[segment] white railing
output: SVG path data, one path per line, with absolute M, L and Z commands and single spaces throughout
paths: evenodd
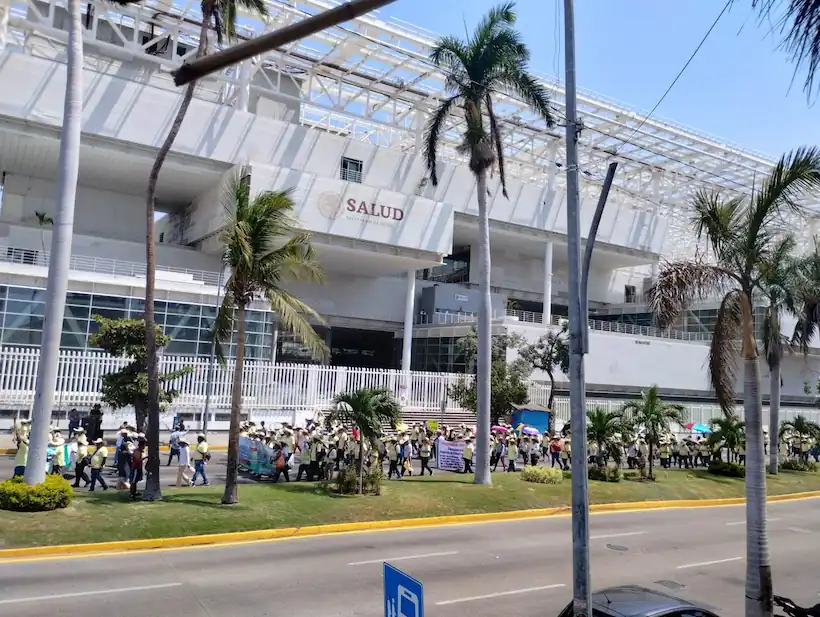
M 146 263 L 124 261 L 108 258 L 78 255 L 71 255 L 69 267 L 71 270 L 129 277 L 144 277 L 146 273 Z M 39 249 L 20 248 L 0 245 L 0 262 L 45 267 L 49 267 L 50 253 Z M 162 272 L 169 272 L 190 277 L 191 282 L 217 286 L 219 282 L 219 273 L 161 265 L 157 267 L 157 277 L 162 278 Z
M 640 336 L 670 339 L 693 342 L 707 342 L 711 340 L 711 334 L 700 332 L 690 332 L 672 329 L 664 330 L 653 327 L 630 324 L 612 321 L 606 321 L 589 319 L 589 327 L 591 331 L 609 332 Z M 432 315 L 418 315 L 416 322 L 420 325 L 448 325 L 471 324 L 475 322 L 478 317 L 473 313 L 461 313 L 437 312 Z M 543 313 L 508 309 L 504 311 L 494 311 L 492 320 L 504 322 L 517 321 L 522 323 L 543 324 Z M 567 318 L 553 314 L 549 324 L 557 326 L 562 324 Z

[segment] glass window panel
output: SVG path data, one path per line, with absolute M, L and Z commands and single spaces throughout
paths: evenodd
M 62 332 L 81 333 L 84 335 L 88 330 L 89 324 L 89 320 L 68 319 L 64 319 L 62 326 Z
M 183 303 L 167 302 L 166 313 L 170 314 L 187 315 L 192 315 L 199 316 L 201 308 L 200 305 Z
M 195 355 L 197 352 L 197 345 L 195 342 L 185 341 L 173 341 L 165 348 L 165 352 L 169 354 L 180 355 Z
M 74 306 L 66 305 L 64 315 L 64 317 L 68 318 L 83 319 L 88 319 L 90 316 L 90 308 L 87 306 Z
M 201 313 L 204 318 L 208 317 L 213 318 L 217 315 L 217 308 L 214 306 L 201 306 Z
M 109 319 L 115 320 L 127 317 L 127 313 L 125 309 L 118 309 L 102 308 L 92 307 L 92 316 L 98 316 Z
M 167 308 L 167 303 L 164 301 L 157 301 L 155 300 L 154 304 L 156 313 L 165 313 Z
M 4 328 L 9 329 L 17 329 L 42 330 L 44 321 L 43 317 L 38 316 L 6 314 L 3 321 Z
M 128 307 L 129 312 L 131 313 L 133 317 L 139 316 L 141 317 L 144 311 L 145 304 L 143 299 L 129 298 Z
M 92 319 L 89 323 L 89 334 L 93 334 L 99 331 L 99 323 L 93 320 Z
M 8 298 L 12 300 L 21 300 L 31 302 L 31 301 L 40 302 L 45 302 L 46 296 L 46 291 L 41 289 L 36 289 L 17 287 L 8 287 Z
M 165 324 L 169 326 L 199 327 L 200 318 L 196 315 L 191 315 L 167 314 L 165 318 Z
M 4 330 L 2 338 L 4 344 L 15 345 L 41 345 L 42 331 L 16 330 Z
M 76 306 L 89 306 L 91 303 L 91 295 L 83 293 L 67 293 L 66 298 L 66 304 Z
M 200 320 L 200 329 L 210 332 L 213 328 L 214 322 L 214 318 L 210 317 L 202 317 Z
M 246 334 L 246 344 L 249 345 L 261 346 L 264 340 L 261 334 L 248 333 L 250 334 Z
M 197 347 L 197 354 L 201 356 L 210 356 L 211 351 L 211 347 L 210 343 L 206 343 L 200 342 Z
M 127 311 L 128 301 L 127 297 L 96 295 L 93 296 L 92 305 L 95 311 L 102 308 L 118 309 L 122 311 Z
M 171 336 L 173 340 L 199 341 L 199 330 L 194 328 L 172 327 L 167 327 L 164 331 L 166 335 Z
M 44 315 L 45 311 L 45 304 L 22 301 L 7 301 L 6 313 L 39 315 Z
M 71 332 L 62 332 L 60 345 L 61 347 L 76 348 L 82 348 L 86 347 L 86 336 L 83 334 L 79 334 Z
M 246 332 L 251 333 L 262 333 L 264 330 L 265 324 L 260 322 L 246 322 Z
M 260 311 L 251 310 L 246 312 L 247 321 L 259 322 L 264 323 L 266 319 L 266 312 Z

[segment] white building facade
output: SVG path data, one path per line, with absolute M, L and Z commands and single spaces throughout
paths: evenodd
M 247 343 L 252 373 L 247 402 L 252 409 L 285 415 L 321 408 L 338 390 L 362 383 L 389 385 L 419 414 L 458 413 L 445 389 L 465 369 L 454 342 L 468 331 L 477 303 L 477 213 L 474 178 L 455 152 L 460 119 L 452 117 L 442 144 L 438 186 L 431 186 L 421 155 L 426 118 L 441 94 L 442 77 L 425 60 L 432 36 L 371 15 L 201 82 L 158 185 L 158 208 L 167 214 L 158 224 L 157 321 L 174 340 L 165 351 L 166 362 L 189 361 L 201 369 L 210 352 L 209 337 L 221 275 L 219 231 L 223 224 L 225 183 L 240 173 L 249 175 L 252 192 L 291 188 L 300 225 L 309 232 L 327 275 L 327 285 L 293 285 L 291 291 L 321 314 L 327 323 L 315 325 L 332 350 L 329 366 L 319 367 L 261 302 L 250 311 Z M 156 1 L 119 9 L 92 1 L 84 10 L 85 37 L 83 138 L 69 289 L 63 332 L 62 406 L 94 403 L 97 374 L 70 367 L 104 362 L 88 345 L 96 316 L 140 317 L 144 290 L 145 188 L 150 167 L 179 104 L 181 92 L 172 85 L 169 71 L 191 56 L 196 46 L 198 12 Z M 703 186 L 745 192 L 772 162 L 671 125 L 649 121 L 618 155 L 620 170 L 601 223 L 590 275 L 590 350 L 586 370 L 591 396 L 629 397 L 655 382 L 671 396 L 710 406 L 705 366 L 713 307 L 698 308 L 667 333 L 655 330 L 641 300 L 662 257 L 689 254 L 694 246 L 683 205 L 693 190 Z M 0 170 L 3 174 L 0 213 L 0 405 L 9 411 L 29 406 L 33 383 L 16 379 L 40 344 L 51 230 L 40 215 L 53 216 L 65 76 L 66 10 L 60 0 L 0 1 Z M 561 134 L 542 127 L 513 100 L 501 107 L 508 160 L 508 198 L 502 196 L 497 176 L 490 181 L 493 308 L 498 328 L 534 340 L 566 316 L 566 207 Z M 586 127 L 582 140 L 582 230 L 590 223 L 612 146 L 637 126 L 640 115 L 596 97 L 581 98 Z M 813 357 L 787 357 L 783 374 L 784 401 L 796 408 L 812 403 L 818 367 Z M 328 6 L 323 0 L 269 4 L 271 18 L 265 25 L 243 17 L 242 37 L 285 24 Z M 201 405 L 203 371 L 198 370 L 184 382 L 182 408 Z M 551 84 L 558 114 L 564 108 L 560 86 Z M 536 382 L 531 396 L 540 399 L 546 391 Z

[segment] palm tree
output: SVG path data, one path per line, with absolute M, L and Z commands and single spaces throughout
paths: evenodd
M 297 222 L 292 216 L 293 202 L 289 191 L 269 191 L 250 197 L 250 176 L 243 175 L 229 184 L 230 202 L 226 207 L 228 219 L 220 237 L 224 247 L 224 261 L 230 273 L 224 289 L 224 297 L 217 315 L 214 332 L 218 358 L 224 361 L 223 344 L 235 339 L 235 364 L 233 377 L 226 485 L 222 500 L 223 505 L 237 503 L 238 439 L 242 399 L 242 387 L 246 330 L 246 309 L 256 299 L 266 300 L 284 328 L 298 336 L 307 347 L 317 354 L 326 357 L 328 350 L 323 340 L 308 322 L 308 318 L 321 321 L 315 311 L 284 289 L 282 284 L 291 281 L 323 283 L 324 273 L 314 256 L 309 234 L 297 230 Z
M 735 451 L 744 441 L 745 423 L 733 415 L 728 415 L 723 417 L 715 418 L 710 421 L 709 425 L 712 430 L 707 440 L 713 451 L 716 447 L 719 454 L 723 447 L 727 448 L 729 456 L 727 462 L 731 462 L 731 453 Z
M 815 0 L 752 0 L 752 6 L 758 9 L 767 26 L 771 23 L 772 12 L 779 8 L 784 7 L 782 14 L 775 17 L 775 26 L 779 26 L 783 36 L 782 46 L 791 56 L 796 69 L 806 66 L 806 77 L 804 83 L 804 90 L 809 96 L 815 88 L 817 71 L 820 66 L 820 29 L 818 25 L 820 21 L 820 3 Z
M 624 431 L 624 416 L 620 411 L 609 412 L 597 406 L 593 409 L 587 411 L 587 441 L 597 443 L 598 459 L 598 465 L 602 467 L 606 466 L 607 454 L 617 442 Z
M 781 364 L 785 349 L 791 349 L 790 338 L 783 335 L 781 328 L 781 314 L 784 309 L 795 315 L 795 290 L 797 282 L 794 275 L 795 261 L 793 254 L 796 244 L 793 236 L 787 235 L 779 239 L 770 255 L 760 266 L 760 288 L 767 301 L 763 323 L 763 351 L 770 371 L 769 462 L 769 472 L 776 475 L 778 471 L 778 438 L 776 429 L 779 421 L 781 385 L 782 387 Z
M 144 319 L 146 336 L 148 395 L 148 437 L 149 452 L 144 500 L 161 499 L 159 480 L 159 396 L 160 392 L 154 310 L 155 282 L 155 222 L 156 188 L 161 169 L 176 139 L 193 97 L 196 86 L 195 80 L 187 86 L 168 134 L 159 150 L 149 175 L 146 202 L 146 270 Z M 226 34 L 229 39 L 235 37 L 238 7 L 245 7 L 262 16 L 268 15 L 264 0 L 201 0 L 202 21 L 196 57 L 200 58 L 209 52 L 209 28 L 212 22 L 220 46 Z
M 372 447 L 376 447 L 376 441 L 381 433 L 382 427 L 386 424 L 395 429 L 401 420 L 402 412 L 400 405 L 389 391 L 383 388 L 364 388 L 353 392 L 341 393 L 334 398 L 334 406 L 326 416 L 326 424 L 330 426 L 337 424 L 357 427 L 360 434 L 360 447 L 358 465 L 358 493 L 362 494 L 362 484 L 364 453 L 364 444 L 366 440 Z
M 692 260 L 663 263 L 659 277 L 649 293 L 649 304 L 660 327 L 667 327 L 696 301 L 719 296 L 721 300 L 710 348 L 708 367 L 709 377 L 717 399 L 725 414 L 731 413 L 735 402 L 735 366 L 739 345 L 744 364 L 744 409 L 747 451 L 746 479 L 747 539 L 746 615 L 772 615 L 772 587 L 765 521 L 766 494 L 758 349 L 753 314 L 753 297 L 760 292 L 761 266 L 770 259 L 788 228 L 783 215 L 802 211 L 796 200 L 803 192 L 820 188 L 820 152 L 815 148 L 801 148 L 782 157 L 749 201 L 740 196 L 726 199 L 715 193 L 699 192 L 695 197 L 693 222 L 699 238 L 705 237 L 714 258 L 709 263 L 698 253 Z
M 58 183 L 55 214 L 56 222 L 52 236 L 47 287 L 46 311 L 32 418 L 29 460 L 46 462 L 47 457 L 48 428 L 51 420 L 53 397 L 57 375 L 61 333 L 70 264 L 76 190 L 78 181 L 83 103 L 83 44 L 80 0 L 68 0 L 67 9 L 69 18 L 66 54 L 66 84 L 60 140 Z M 25 481 L 29 484 L 36 484 L 45 480 L 45 465 L 34 464 L 26 466 Z M 129 4 L 132 0 L 115 0 L 117 4 Z M 45 223 L 38 213 L 41 226 Z
M 643 427 L 649 449 L 649 478 L 653 479 L 654 446 L 659 445 L 662 436 L 670 432 L 672 422 L 683 425 L 685 416 L 685 409 L 683 405 L 663 402 L 659 395 L 657 385 L 652 385 L 648 390 L 642 392 L 640 400 L 627 402 L 622 408 L 622 413 L 630 414 L 632 421 L 636 426 Z
M 550 126 L 554 125 L 547 89 L 527 71 L 531 53 L 513 26 L 516 20 L 513 3 L 509 2 L 491 9 L 478 25 L 471 37 L 465 41 L 450 36 L 441 38 L 430 54 L 431 61 L 445 73 L 446 96 L 430 118 L 426 131 L 425 157 L 432 184 L 438 186 L 437 161 L 437 148 L 449 116 L 458 109 L 464 115 L 465 125 L 461 151 L 469 156 L 469 167 L 475 177 L 478 208 L 480 267 L 479 281 L 480 297 L 478 312 L 477 420 L 478 430 L 476 444 L 477 456 L 475 482 L 479 484 L 491 484 L 489 465 L 491 336 L 491 303 L 490 280 L 491 270 L 487 174 L 497 164 L 502 193 L 507 196 L 501 129 L 493 107 L 493 96 L 500 92 L 522 99 Z

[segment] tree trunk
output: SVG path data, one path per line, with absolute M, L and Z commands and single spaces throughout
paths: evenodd
M 606 467 L 606 457 L 604 453 L 603 442 L 598 440 L 597 444 L 598 452 L 598 466 L 602 468 Z
M 83 102 L 83 48 L 80 0 L 68 0 L 69 15 L 66 80 L 63 123 L 61 134 L 56 208 L 47 285 L 46 306 L 34 404 L 32 409 L 29 454 L 23 478 L 28 485 L 44 482 L 47 456 L 48 436 L 56 384 L 72 242 L 75 203 L 79 164 Z
M 155 321 L 154 316 L 155 260 L 155 224 L 156 188 L 160 172 L 167 156 L 176 139 L 194 94 L 196 82 L 192 82 L 185 90 L 181 103 L 168 134 L 159 151 L 152 167 L 149 177 L 146 201 L 146 268 L 145 309 L 144 318 L 145 322 L 148 390 L 148 429 L 147 433 L 148 451 L 148 459 L 146 467 L 146 484 L 142 500 L 149 501 L 162 499 L 159 475 L 160 466 L 159 451 L 159 384 Z M 208 26 L 210 13 L 203 10 L 203 16 L 197 58 L 206 54 L 208 45 Z
M 781 375 L 780 358 L 776 358 L 770 367 L 770 399 L 769 422 L 769 473 L 776 475 L 778 471 L 779 441 L 779 415 L 781 392 Z
M 477 182 L 476 186 L 479 216 L 479 251 L 480 255 L 479 298 L 477 332 L 477 366 L 476 379 L 477 413 L 476 456 L 475 483 L 487 485 L 492 483 L 489 463 L 491 380 L 492 345 L 491 340 L 491 294 L 490 285 L 491 263 L 488 210 L 487 201 L 486 168 L 476 174 Z
M 360 445 L 359 450 L 358 473 L 358 494 L 361 495 L 363 494 L 363 479 L 364 457 L 364 440 L 362 436 L 360 430 Z
M 554 434 L 555 419 L 554 406 L 555 392 L 554 394 L 555 384 L 555 380 L 552 372 L 546 370 L 550 385 L 550 390 L 547 408 L 549 409 L 548 424 L 548 431 L 550 435 Z
M 235 365 L 232 387 L 231 408 L 226 479 L 226 485 L 222 500 L 222 504 L 233 504 L 238 503 L 237 481 L 238 477 L 238 446 L 239 428 L 241 417 L 243 372 L 244 364 L 246 317 L 244 304 L 238 304 L 237 309 L 237 331 Z
M 758 360 L 753 350 L 744 360 L 744 404 L 746 427 L 746 515 L 747 527 L 746 586 L 745 590 L 746 600 L 745 613 L 746 617 L 771 617 L 773 613 L 772 580 L 766 526 L 766 483 L 762 431 L 762 403 L 759 385 Z
M 654 479 L 653 471 L 654 467 L 653 463 L 654 457 L 654 450 L 653 443 L 651 440 L 648 445 L 649 455 L 648 468 L 649 466 L 648 475 L 648 479 Z

